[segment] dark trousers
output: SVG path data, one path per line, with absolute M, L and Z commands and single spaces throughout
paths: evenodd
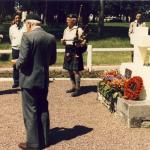
M 38 148 L 43 148 L 49 144 L 49 118 L 48 105 L 47 96 L 48 92 L 48 88 L 44 89 L 34 88 L 36 89 L 26 89 L 22 88 L 22 103 L 24 122 L 25 126 L 27 135 L 27 141 L 26 141 L 28 146 Z
M 19 70 L 16 69 L 16 65 L 13 65 L 13 76 L 14 84 L 18 85 L 19 83 Z M 19 57 L 19 50 L 13 49 L 12 50 L 12 59 L 18 59 Z

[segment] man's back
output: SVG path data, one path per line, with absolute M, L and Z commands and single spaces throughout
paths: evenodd
M 25 88 L 30 88 L 28 89 L 35 87 L 43 88 L 46 86 L 48 86 L 49 70 L 49 65 L 54 64 L 56 60 L 56 42 L 54 36 L 44 31 L 42 28 L 38 27 L 37 28 L 30 32 L 24 34 L 22 39 L 20 56 L 23 57 L 25 54 L 26 58 L 23 61 L 20 71 L 20 87 Z M 26 57 L 26 52 L 28 53 Z

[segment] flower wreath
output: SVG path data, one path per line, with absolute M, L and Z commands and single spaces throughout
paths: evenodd
M 143 87 L 143 82 L 142 78 L 138 76 L 135 76 L 131 78 L 130 79 L 125 81 L 124 86 L 124 98 L 127 99 L 135 100 L 139 98 L 140 93 Z

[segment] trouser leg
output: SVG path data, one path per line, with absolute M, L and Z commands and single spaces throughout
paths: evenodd
M 17 85 L 19 84 L 19 70 L 16 69 L 16 65 L 13 65 L 13 76 L 14 84 Z M 12 49 L 12 59 L 18 59 L 19 55 L 19 50 Z
M 13 65 L 13 80 L 15 85 L 19 85 L 19 70 L 16 69 L 16 65 Z
M 41 95 L 41 101 L 40 99 L 38 107 L 39 113 L 39 117 L 40 115 L 39 120 L 40 118 L 39 123 L 41 123 L 41 126 L 39 127 L 39 131 L 41 131 L 40 134 L 41 135 L 40 138 L 41 143 L 42 147 L 44 147 L 48 145 L 49 145 L 49 139 L 50 141 L 49 137 L 50 121 L 49 117 L 48 104 L 47 98 L 48 90 L 49 89 L 44 89 Z
M 23 108 L 23 112 L 24 122 L 26 130 L 27 136 L 27 145 L 31 147 L 46 147 L 44 146 L 48 145 L 49 121 L 48 103 L 47 98 L 47 90 L 41 90 L 22 89 L 22 97 L 23 101 L 22 102 Z

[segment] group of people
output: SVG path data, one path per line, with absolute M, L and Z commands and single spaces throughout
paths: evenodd
M 69 75 L 72 83 L 72 88 L 66 91 L 67 93 L 71 93 L 72 92 L 71 96 L 77 96 L 79 95 L 80 83 L 80 70 L 81 72 L 84 68 L 83 63 L 83 59 L 82 55 L 83 51 L 81 50 L 85 47 L 86 49 L 86 42 L 75 42 L 75 37 L 76 39 L 78 35 L 79 40 L 82 35 L 83 35 L 83 31 L 82 28 L 81 28 L 76 25 L 77 21 L 77 16 L 72 14 L 69 14 L 66 20 L 67 24 L 67 28 L 64 30 L 63 39 L 62 37 L 61 42 L 64 46 L 65 45 L 66 50 L 65 52 L 64 63 L 63 68 L 67 70 L 68 70 Z M 12 61 L 18 59 L 20 50 L 21 41 L 23 34 L 23 33 L 27 32 L 26 26 L 21 22 L 21 18 L 20 14 L 16 14 L 12 23 L 9 30 L 9 35 L 11 43 L 12 49 Z M 19 85 L 19 69 L 16 68 L 16 64 L 14 62 L 13 67 L 13 78 L 14 84 L 13 82 L 12 88 L 17 88 Z
M 19 14 L 15 14 L 13 22 L 10 27 L 9 32 L 12 48 L 12 53 L 13 75 L 14 83 L 12 87 L 13 88 L 20 86 L 22 95 L 22 107 L 24 123 L 26 130 L 26 142 L 18 145 L 20 149 L 25 150 L 39 150 L 44 148 L 49 145 L 49 116 L 47 94 L 48 96 L 49 76 L 49 66 L 55 64 L 56 60 L 56 41 L 54 35 L 46 32 L 41 26 L 41 20 L 39 16 L 35 14 L 31 14 L 27 15 L 24 26 L 21 22 L 21 18 Z M 72 97 L 79 96 L 80 86 L 80 71 L 84 69 L 83 64 L 83 59 L 82 54 L 84 52 L 79 50 L 87 47 L 85 41 L 79 40 L 83 33 L 83 30 L 76 25 L 77 21 L 77 17 L 71 14 L 66 18 L 67 27 L 64 31 L 63 37 L 60 42 L 65 45 L 65 49 L 64 63 L 63 68 L 68 70 L 72 84 L 72 88 L 66 91 L 66 93 L 72 93 L 71 95 Z
M 39 150 L 44 148 L 49 145 L 49 116 L 47 94 L 48 96 L 49 76 L 49 66 L 55 64 L 56 60 L 56 41 L 54 35 L 46 32 L 41 26 L 41 19 L 38 15 L 32 14 L 27 15 L 24 25 L 21 21 L 21 17 L 19 14 L 15 14 L 13 22 L 10 27 L 9 32 L 12 48 L 13 77 L 14 81 L 13 88 L 20 86 L 22 95 L 22 105 L 23 117 L 26 130 L 26 142 L 18 145 L 20 149 L 25 150 Z M 81 79 L 80 71 L 84 70 L 83 62 L 83 58 L 82 54 L 84 50 L 82 49 L 86 49 L 86 44 L 85 40 L 81 40 L 84 33 L 83 29 L 77 26 L 77 15 L 69 14 L 66 20 L 68 26 L 64 31 L 63 36 L 61 42 L 65 47 L 65 52 L 63 68 L 67 70 L 72 84 L 72 87 L 65 92 L 70 93 L 72 97 L 79 96 L 80 94 L 80 77 Z M 143 25 L 141 21 L 141 14 L 137 14 L 136 19 L 130 26 L 129 31 L 129 36 L 133 33 L 135 27 Z

